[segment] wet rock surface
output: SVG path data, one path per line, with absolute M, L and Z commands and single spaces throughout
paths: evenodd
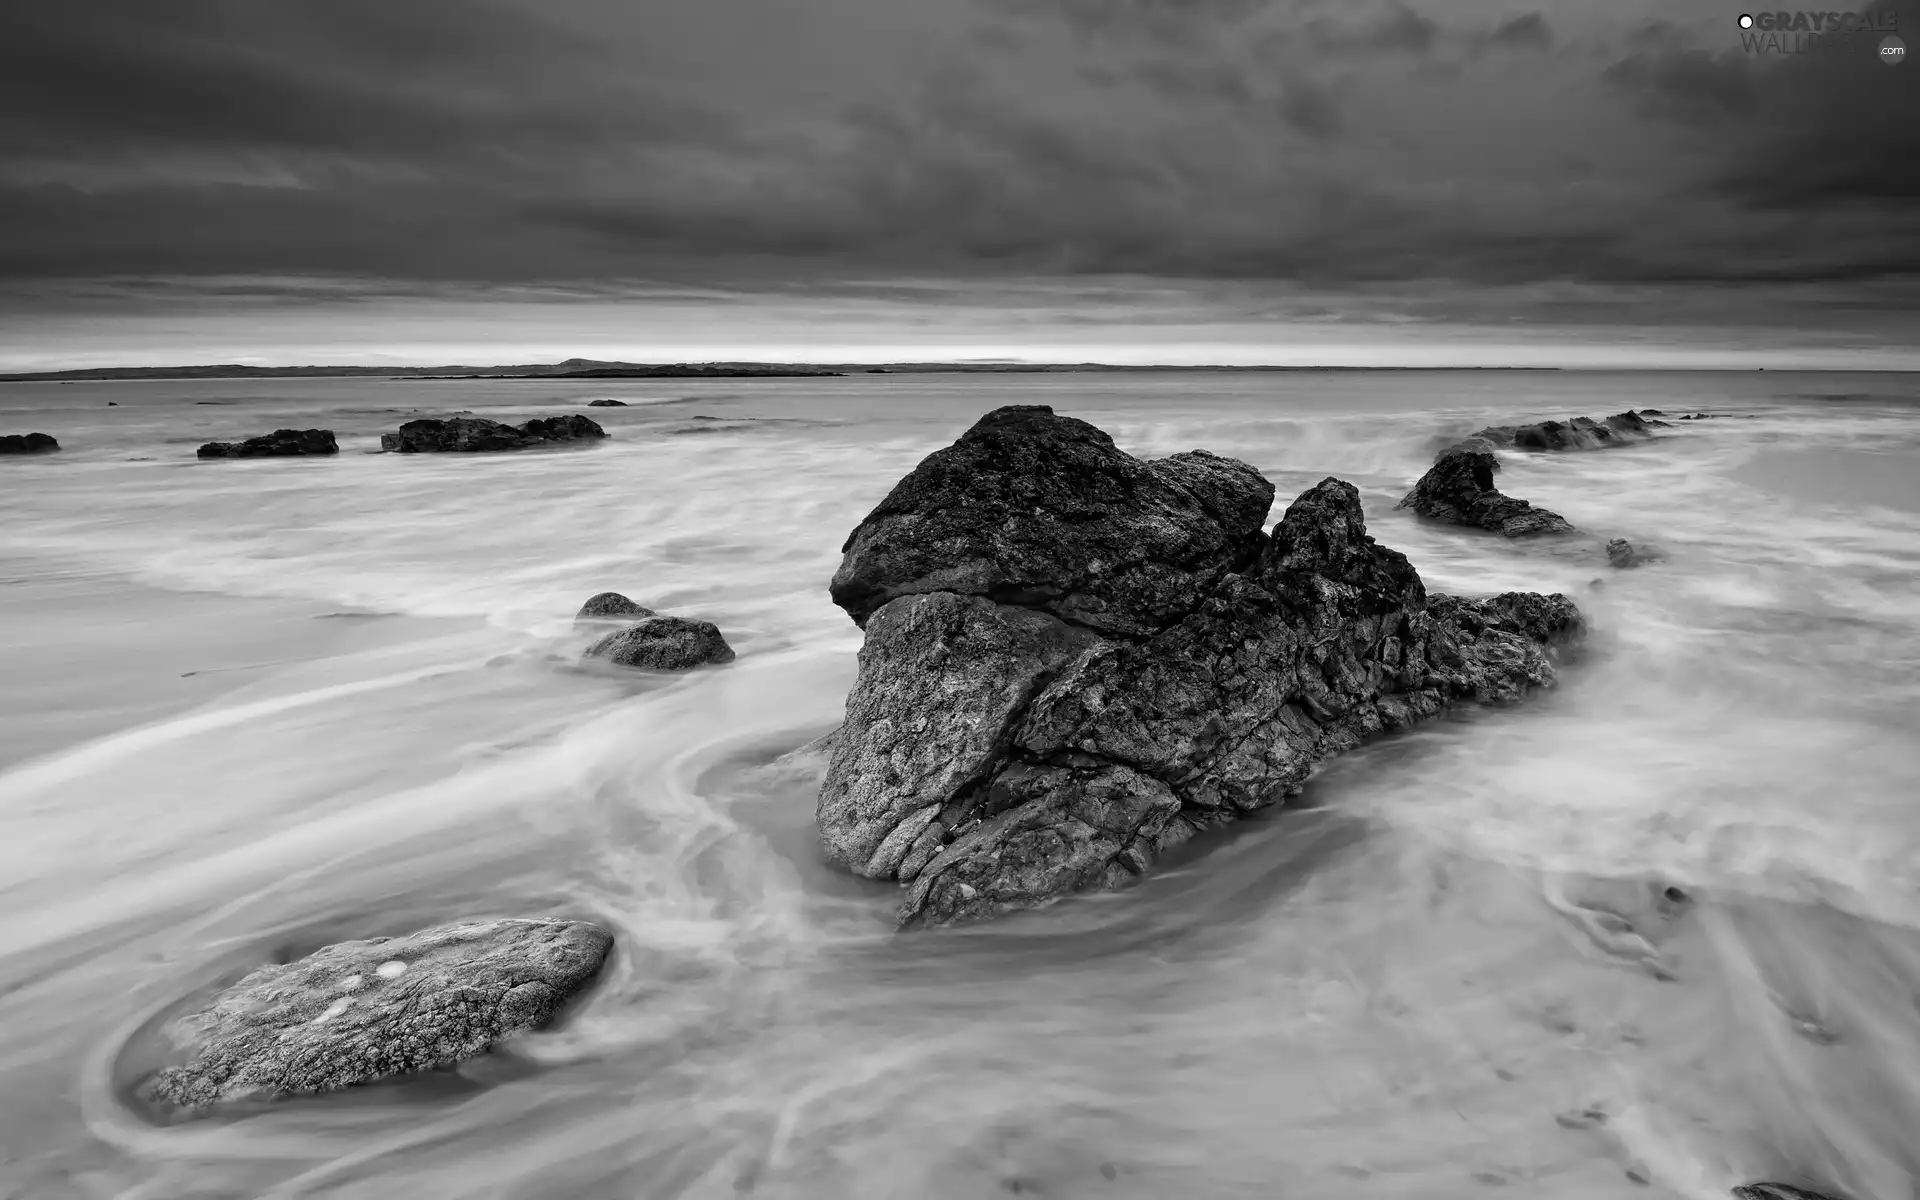
M 1510 538 L 1576 532 L 1573 526 L 1558 514 L 1532 506 L 1528 501 L 1502 494 L 1494 484 L 1494 476 L 1501 468 L 1490 441 L 1479 435 L 1441 451 L 1434 464 L 1397 507 L 1408 509 L 1429 520 L 1492 530 Z
M 1628 410 L 1597 421 L 1586 417 L 1576 417 L 1567 422 L 1551 420 L 1525 425 L 1490 426 L 1472 435 L 1497 447 L 1536 450 L 1586 450 L 1644 440 L 1654 436 L 1653 429 L 1667 426 L 1666 422 L 1648 417 L 1661 415 L 1655 409 L 1644 413 Z
M 656 614 L 601 638 L 585 651 L 584 657 L 604 659 L 618 665 L 652 671 L 681 671 L 708 664 L 721 664 L 733 661 L 735 654 L 713 622 Z
M 1566 597 L 1511 594 L 1480 601 L 1428 595 L 1411 564 L 1367 535 L 1356 488 L 1331 477 L 1299 496 L 1269 537 L 1262 529 L 1272 487 L 1250 466 L 1199 451 L 1149 463 L 1123 455 L 1099 429 L 1039 406 L 996 410 L 909 475 L 850 537 L 832 595 L 868 632 L 845 722 L 835 739 L 816 814 L 826 857 L 858 874 L 910 884 L 897 918 L 902 925 L 942 925 L 1035 905 L 1070 892 L 1124 886 L 1197 831 L 1281 801 L 1327 757 L 1440 714 L 1457 701 L 1508 702 L 1555 679 L 1554 650 L 1581 637 L 1581 616 Z
M 622 594 L 615 592 L 603 592 L 589 598 L 576 615 L 576 624 L 602 624 L 610 622 L 631 623 L 658 615 L 655 611 L 639 604 Z
M 338 446 L 333 431 L 324 429 L 278 429 L 270 434 L 234 442 L 210 442 L 198 447 L 198 458 L 220 458 L 329 455 L 338 454 Z
M 32 454 L 54 452 L 60 449 L 57 439 L 44 433 L 35 432 L 22 435 L 0 435 L 0 454 Z
M 557 920 L 502 920 L 441 926 L 400 938 L 377 938 L 331 945 L 294 962 L 262 967 L 220 993 L 207 1007 L 173 1022 L 167 1031 L 188 1060 L 155 1073 L 140 1089 L 153 1102 L 193 1111 L 235 1099 L 265 1099 L 320 1092 L 461 1063 L 481 1054 L 505 1035 L 546 1023 L 596 976 L 612 945 L 612 935 L 591 923 Z
M 1645 545 L 1637 545 L 1624 538 L 1615 538 L 1608 541 L 1606 551 L 1610 566 L 1626 570 L 1664 560 L 1665 554 L 1659 550 Z
M 447 419 L 424 418 L 404 423 L 397 432 L 381 435 L 382 450 L 399 453 L 504 451 L 562 442 L 596 440 L 607 436 L 599 425 L 583 415 L 531 419 L 518 427 L 474 416 L 457 416 Z

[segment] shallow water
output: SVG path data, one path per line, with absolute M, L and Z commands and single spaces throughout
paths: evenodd
M 1920 1171 L 1920 759 L 1913 715 L 1920 697 L 1920 380 L 1897 376 L 1397 372 L 558 383 L 314 380 L 0 386 L 0 431 L 56 434 L 60 455 L 0 462 L 0 653 L 9 667 L 0 749 L 0 1197 L 1193 1197 L 1716 1196 L 1752 1177 L 1794 1180 L 1863 1200 L 1906 1200 Z M 1044 403 L 1100 424 L 1141 455 L 1204 447 L 1256 463 L 1288 498 L 1330 473 L 1359 485 L 1377 538 L 1407 553 L 1435 591 L 1566 590 L 1593 619 L 1592 649 L 1556 691 L 1515 710 L 1469 713 L 1334 762 L 1292 809 L 1198 841 L 1143 886 L 956 932 L 894 936 L 895 890 L 823 868 L 810 822 L 817 763 L 779 757 L 836 724 L 860 635 L 825 595 L 844 535 L 915 461 L 1003 403 Z M 257 964 L 338 941 L 475 916 L 587 915 L 619 935 L 609 972 L 565 1021 L 459 1073 L 171 1126 L 127 1103 L 159 1016 Z M 1544 547 L 1423 526 L 1392 507 L 1441 441 L 1496 419 L 1605 414 L 1630 406 L 1737 417 L 1676 426 L 1655 443 L 1575 456 L 1507 456 L 1502 489 L 1563 513 L 1595 537 Z M 666 680 L 578 667 L 572 611 L 603 589 L 720 624 L 741 657 L 729 667 Z M 465 409 L 520 420 L 604 396 L 632 406 L 590 410 L 614 436 L 592 448 L 463 458 L 369 453 L 407 416 Z M 193 445 L 289 425 L 335 428 L 337 460 L 196 462 Z M 1600 547 L 1612 535 L 1663 548 L 1661 565 L 1614 572 Z

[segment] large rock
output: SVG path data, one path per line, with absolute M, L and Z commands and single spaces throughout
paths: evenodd
M 1494 485 L 1493 476 L 1501 468 L 1490 443 L 1478 435 L 1441 451 L 1434 464 L 1397 507 L 1411 509 L 1419 516 L 1445 523 L 1479 527 L 1513 537 L 1574 532 L 1574 527 L 1558 514 L 1532 506 L 1528 501 L 1503 495 Z
M 31 454 L 52 452 L 61 449 L 56 439 L 50 435 L 36 432 L 22 435 L 0 435 L 0 454 Z
M 1490 426 L 1473 435 L 1496 446 L 1536 450 L 1578 450 L 1599 448 L 1654 437 L 1653 428 L 1667 426 L 1666 422 L 1647 419 L 1645 414 L 1629 410 L 1597 421 L 1586 417 L 1576 417 L 1565 423 L 1552 420 L 1526 425 Z
M 573 414 L 565 416 L 533 419 L 518 427 L 478 417 L 458 416 L 447 419 L 422 418 L 404 423 L 397 432 L 381 435 L 382 450 L 403 453 L 504 451 L 560 442 L 599 439 L 607 436 L 599 425 L 583 415 Z
M 210 442 L 199 447 L 197 457 L 202 458 L 325 455 L 338 454 L 338 448 L 334 433 L 324 429 L 279 429 L 268 435 L 251 438 L 238 442 Z
M 1198 589 L 1247 564 L 1258 551 L 1274 488 L 1250 466 L 1200 451 L 1146 463 L 1120 452 L 1106 433 L 1083 421 L 1055 416 L 1046 406 L 1011 406 L 987 414 L 953 445 L 926 458 L 861 522 L 843 545 L 843 561 L 831 584 L 831 597 L 861 625 L 884 604 L 903 595 L 944 591 L 1039 609 L 1098 631 L 1136 635 L 1150 633 L 1193 606 Z
M 701 665 L 730 663 L 736 656 L 715 625 L 708 621 L 656 615 L 628 626 L 597 641 L 584 652 L 584 657 L 605 659 L 618 665 L 653 671 L 685 671 Z
M 218 995 L 207 1007 L 173 1023 L 168 1031 L 188 1059 L 154 1074 L 142 1091 L 156 1101 L 192 1110 L 221 1101 L 315 1093 L 459 1063 L 482 1053 L 506 1034 L 545 1023 L 597 974 L 613 942 L 609 932 L 588 923 L 557 920 L 502 920 L 441 926 L 400 938 L 377 938 L 331 945 L 295 962 L 261 967 Z
M 911 885 L 897 917 L 903 925 L 950 923 L 1035 905 L 1064 893 L 1125 885 L 1194 832 L 1277 802 L 1298 787 L 1324 758 L 1435 715 L 1462 698 L 1501 703 L 1554 680 L 1551 648 L 1579 638 L 1581 617 L 1566 597 L 1513 594 L 1482 601 L 1429 596 L 1407 559 L 1367 536 L 1356 489 L 1330 478 L 1296 499 L 1269 538 L 1259 527 L 1271 487 L 1248 465 L 1199 453 L 1151 463 L 1130 459 L 1093 427 L 1038 407 L 992 412 L 949 449 L 927 458 L 851 537 L 833 595 L 868 631 L 845 721 L 836 735 L 816 814 L 826 857 L 860 874 Z M 1047 509 L 1056 500 L 1080 521 Z M 915 529 L 936 540 L 916 547 Z

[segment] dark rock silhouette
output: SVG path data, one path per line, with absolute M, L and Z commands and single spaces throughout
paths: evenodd
M 36 432 L 22 435 L 0 435 L 0 454 L 33 454 L 54 452 L 60 449 L 58 441 L 50 435 Z
M 555 920 L 502 920 L 441 926 L 400 938 L 380 938 L 334 944 L 294 962 L 261 967 L 215 997 L 208 1006 L 173 1023 L 170 1033 L 188 1054 L 187 1062 L 160 1070 L 141 1089 L 154 1102 L 197 1110 L 221 1101 L 322 1092 L 454 1064 L 476 1057 L 508 1033 L 545 1024 L 597 974 L 612 944 L 611 934 L 589 923 Z
M 721 664 L 733 661 L 735 654 L 715 625 L 708 621 L 668 616 L 651 616 L 605 636 L 587 649 L 584 657 L 603 658 L 618 665 L 653 671 L 681 671 L 708 664 Z
M 615 399 L 606 398 L 590 401 L 588 407 L 621 407 L 628 406 L 626 402 Z
M 1614 538 L 1607 543 L 1606 550 L 1610 565 L 1619 568 L 1632 568 L 1663 560 L 1665 556 L 1659 550 L 1645 546 L 1637 546 L 1623 538 Z
M 1830 1194 L 1779 1183 L 1758 1182 L 1733 1188 L 1731 1193 L 1739 1200 L 1841 1200 Z
M 1646 419 L 1645 414 L 1629 410 L 1597 421 L 1586 417 L 1576 417 L 1565 423 L 1551 420 L 1527 425 L 1490 426 L 1472 436 L 1496 447 L 1541 450 L 1570 450 L 1591 449 L 1651 438 L 1655 427 L 1666 427 L 1666 422 Z
M 1478 435 L 1441 451 L 1434 464 L 1397 507 L 1411 509 L 1419 516 L 1446 523 L 1484 528 L 1511 537 L 1575 532 L 1574 527 L 1558 514 L 1532 506 L 1529 502 L 1502 494 L 1494 485 L 1493 476 L 1501 467 L 1490 443 Z
M 831 594 L 867 632 L 858 677 L 834 741 L 816 815 L 826 857 L 858 874 L 910 884 L 897 918 L 902 925 L 940 925 L 1033 906 L 1065 893 L 1127 885 L 1196 831 L 1281 801 L 1328 757 L 1437 715 L 1459 700 L 1507 702 L 1554 680 L 1553 649 L 1581 637 L 1581 616 L 1566 597 L 1513 594 L 1477 601 L 1429 595 L 1409 562 L 1367 536 L 1356 488 L 1330 478 L 1296 498 L 1270 536 L 1262 531 L 1273 487 L 1248 465 L 1199 451 L 1148 462 L 1123 454 L 1101 430 L 1038 405 L 998 409 L 911 472 L 850 536 Z
M 572 415 L 533 419 L 518 427 L 478 417 L 456 416 L 446 420 L 425 418 L 407 422 L 396 433 L 382 434 L 382 450 L 403 453 L 432 452 L 477 452 L 510 450 L 561 442 L 599 439 L 607 436 L 599 425 L 583 415 Z
M 211 442 L 198 447 L 197 456 L 201 458 L 326 455 L 338 454 L 338 448 L 333 431 L 321 429 L 296 430 L 292 429 L 279 429 L 268 435 L 251 438 L 238 442 Z

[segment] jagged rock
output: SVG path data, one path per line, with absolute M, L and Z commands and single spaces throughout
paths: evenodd
M 457 416 L 445 420 L 426 418 L 404 423 L 396 433 L 382 434 L 382 450 L 403 453 L 432 452 L 474 452 L 512 450 L 557 442 L 605 438 L 606 434 L 600 426 L 585 416 L 572 414 L 567 416 L 533 419 L 517 427 L 479 417 Z
M 141 1089 L 153 1101 L 193 1110 L 221 1101 L 315 1093 L 459 1063 L 482 1053 L 507 1033 L 542 1025 L 596 976 L 612 944 L 611 934 L 590 923 L 556 920 L 502 920 L 441 926 L 400 938 L 377 938 L 331 945 L 294 962 L 261 967 L 220 993 L 208 1006 L 171 1024 L 169 1032 L 188 1060 L 157 1072 Z
M 1009 406 L 986 415 L 953 444 L 925 459 L 859 524 L 843 546 L 843 561 L 831 584 L 831 597 L 862 625 L 880 606 L 904 594 L 945 591 L 1040 609 L 1098 631 L 1147 634 L 1192 606 L 1197 592 L 1250 560 L 1260 547 L 1260 527 L 1272 502 L 1273 486 L 1248 465 L 1200 451 L 1146 463 L 1120 452 L 1106 433 L 1084 422 L 1055 417 L 1046 406 Z
M 0 454 L 30 454 L 54 452 L 60 449 L 57 439 L 49 435 L 36 432 L 22 435 L 0 435 Z
M 628 406 L 626 402 L 615 399 L 607 398 L 603 398 L 590 401 L 588 407 L 621 407 Z
M 251 438 L 238 442 L 210 442 L 198 447 L 198 458 L 325 455 L 338 454 L 338 448 L 333 431 L 321 429 L 279 429 L 268 435 Z
M 1647 421 L 1643 414 L 1628 410 L 1598 422 L 1586 417 L 1576 417 L 1565 423 L 1551 420 L 1527 425 L 1490 426 L 1472 436 L 1498 447 L 1544 450 L 1573 450 L 1590 449 L 1650 438 L 1653 426 L 1664 426 L 1665 422 Z
M 1623 538 L 1610 539 L 1606 546 L 1606 551 L 1610 565 L 1616 568 L 1632 568 L 1663 560 L 1665 556 L 1659 550 L 1644 546 L 1637 546 Z
M 638 604 L 622 594 L 615 592 L 604 592 L 595 595 L 585 602 L 575 617 L 576 625 L 589 624 L 602 624 L 610 622 L 631 623 L 658 615 L 655 611 Z
M 1367 536 L 1356 489 L 1330 478 L 1297 498 L 1269 538 L 1260 528 L 1271 486 L 1247 465 L 1198 452 L 1152 463 L 1131 459 L 1094 427 L 1036 406 L 997 410 L 909 475 L 850 538 L 833 596 L 868 632 L 855 685 L 831 755 L 816 814 L 826 857 L 862 875 L 911 882 L 897 919 L 904 925 L 939 925 L 1032 906 L 1068 892 L 1125 885 L 1198 830 L 1280 801 L 1327 757 L 1440 713 L 1459 699 L 1506 702 L 1555 678 L 1549 651 L 1581 636 L 1581 616 L 1566 597 L 1513 594 L 1480 601 L 1428 595 L 1407 559 Z
M 1732 1194 L 1739 1200 L 1839 1200 L 1839 1198 L 1829 1194 L 1778 1183 L 1759 1182 L 1732 1188 Z
M 1478 435 L 1442 451 L 1433 465 L 1397 507 L 1412 509 L 1417 515 L 1442 522 L 1488 529 L 1512 537 L 1575 532 L 1573 526 L 1558 514 L 1533 507 L 1529 502 L 1502 494 L 1494 487 L 1493 476 L 1501 468 L 1489 442 Z
M 608 635 L 585 650 L 584 657 L 605 659 L 619 665 L 654 671 L 684 671 L 700 665 L 731 662 L 736 655 L 712 622 L 669 616 L 653 616 Z

